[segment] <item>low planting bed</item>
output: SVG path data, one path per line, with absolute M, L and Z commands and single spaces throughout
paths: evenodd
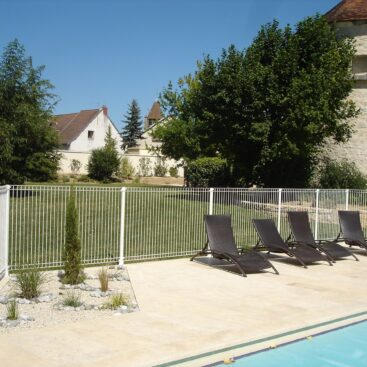
M 88 268 L 84 270 L 84 280 L 81 284 L 72 285 L 63 283 L 63 270 L 55 271 L 40 272 L 36 270 L 24 271 L 18 274 L 13 274 L 7 279 L 0 282 L 0 334 L 23 328 L 41 327 L 53 324 L 70 322 L 101 317 L 113 317 L 136 311 L 138 306 L 126 267 L 120 268 L 114 266 L 106 268 Z

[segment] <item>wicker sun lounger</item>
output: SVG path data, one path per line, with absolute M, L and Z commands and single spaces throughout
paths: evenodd
M 347 245 L 352 246 L 357 246 L 367 250 L 367 242 L 363 232 L 361 223 L 360 218 L 360 213 L 357 211 L 338 211 L 339 219 L 340 223 L 341 233 L 338 237 L 338 240 L 344 240 Z
M 190 260 L 223 269 L 228 271 L 232 271 L 240 274 L 245 277 L 247 273 L 258 272 L 265 269 L 272 268 L 277 275 L 279 273 L 276 269 L 264 255 L 252 250 L 238 249 L 235 241 L 231 224 L 231 219 L 230 215 L 204 215 L 205 225 L 208 241 L 202 251 L 193 256 Z
M 288 211 L 288 218 L 293 237 L 294 242 L 298 244 L 305 244 L 317 249 L 326 254 L 326 256 L 333 261 L 336 259 L 351 256 L 355 258 L 358 261 L 357 257 L 347 248 L 339 244 L 335 241 L 318 240 L 316 241 L 312 232 L 307 211 Z
M 259 250 L 264 249 L 270 253 L 283 253 L 291 257 L 293 257 L 305 268 L 307 268 L 306 264 L 311 264 L 318 261 L 327 261 L 331 265 L 332 265 L 331 261 L 317 250 L 308 245 L 297 243 L 286 243 L 280 235 L 273 221 L 269 219 L 253 219 L 253 224 L 259 236 L 260 240 L 256 247 Z

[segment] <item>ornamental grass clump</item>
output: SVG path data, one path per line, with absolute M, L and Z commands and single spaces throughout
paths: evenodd
M 38 268 L 32 268 L 23 270 L 16 274 L 15 281 L 16 291 L 16 295 L 21 298 L 31 299 L 40 296 L 42 289 L 43 285 L 47 282 L 47 278 L 45 273 L 40 271 Z
M 78 217 L 77 210 L 75 202 L 75 191 L 73 187 L 67 204 L 66 215 L 66 233 L 64 253 L 64 268 L 65 274 L 63 278 L 63 284 L 72 284 L 74 285 L 83 282 L 85 278 L 83 272 L 81 261 L 81 245 L 79 236 L 78 231 Z
M 72 290 L 67 292 L 62 302 L 62 305 L 66 307 L 80 307 L 82 304 L 81 298 L 81 294 L 80 293 L 75 291 L 76 290 Z
M 117 293 L 110 296 L 110 297 L 108 301 L 104 304 L 104 308 L 110 309 L 114 310 L 124 305 L 128 305 L 128 299 L 121 293 Z
M 98 276 L 100 284 L 100 288 L 102 292 L 106 292 L 108 290 L 109 282 L 108 272 L 106 268 L 102 268 L 98 273 Z
M 10 320 L 16 320 L 20 317 L 19 316 L 18 306 L 15 300 L 11 300 L 7 305 L 7 319 Z

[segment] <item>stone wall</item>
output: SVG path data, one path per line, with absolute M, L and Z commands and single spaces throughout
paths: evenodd
M 354 69 L 359 71 L 355 76 L 356 80 L 355 87 L 350 97 L 354 100 L 357 106 L 360 110 L 360 115 L 351 121 L 354 126 L 354 133 L 352 137 L 347 143 L 336 145 L 331 144 L 328 149 L 328 155 L 337 159 L 347 159 L 355 162 L 361 171 L 367 174 L 367 88 L 367 69 L 364 71 L 364 60 L 363 55 L 367 56 L 367 22 L 363 21 L 355 22 L 344 22 L 337 24 L 337 31 L 340 36 L 354 37 L 356 44 L 358 58 L 353 62 L 358 62 L 363 61 L 358 66 L 354 65 Z

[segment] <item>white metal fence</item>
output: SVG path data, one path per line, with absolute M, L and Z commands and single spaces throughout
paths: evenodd
M 287 219 L 287 210 L 307 210 L 315 236 L 320 239 L 333 239 L 338 235 L 339 227 L 337 211 L 341 209 L 352 209 L 360 211 L 363 225 L 367 227 L 367 191 L 361 190 L 264 189 L 200 188 L 164 188 L 142 187 L 129 188 L 107 187 L 86 187 L 75 187 L 76 201 L 79 217 L 79 230 L 82 247 L 82 259 L 85 264 L 105 263 L 166 258 L 190 255 L 201 249 L 206 240 L 203 219 L 204 214 L 231 214 L 235 237 L 240 246 L 254 246 L 258 240 L 251 222 L 251 218 L 270 218 L 274 220 L 284 238 L 290 234 Z M 70 192 L 70 187 L 62 186 L 35 186 L 13 186 L 10 191 L 9 236 L 9 269 L 16 269 L 36 265 L 40 267 L 54 267 L 61 266 L 65 236 L 65 223 L 66 205 Z M 6 225 L 1 216 L 0 226 Z
M 8 242 L 9 230 L 8 226 L 9 222 L 9 192 L 10 186 L 0 186 L 0 279 L 6 275 L 8 270 Z

